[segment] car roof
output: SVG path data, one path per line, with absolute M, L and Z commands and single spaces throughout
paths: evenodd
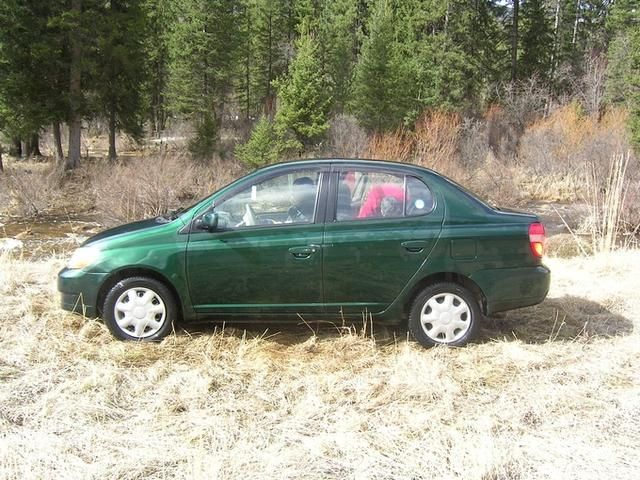
M 259 170 L 274 169 L 295 165 L 297 166 L 306 164 L 311 165 L 326 165 L 331 164 L 369 167 L 396 168 L 408 169 L 419 172 L 432 174 L 438 176 L 442 175 L 430 169 L 414 164 L 395 161 L 355 158 L 307 158 L 303 159 L 290 160 L 263 167 Z

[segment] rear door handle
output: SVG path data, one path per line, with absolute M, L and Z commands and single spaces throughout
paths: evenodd
M 413 241 L 406 241 L 401 243 L 402 247 L 406 250 L 411 253 L 419 253 L 423 251 L 427 246 L 427 242 L 422 240 L 415 240 Z
M 317 252 L 321 247 L 317 245 L 307 245 L 309 246 L 292 247 L 287 250 L 296 258 L 309 258 L 313 254 Z

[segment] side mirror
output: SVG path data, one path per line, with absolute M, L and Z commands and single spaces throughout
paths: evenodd
M 211 212 L 204 215 L 200 221 L 198 227 L 209 232 L 213 232 L 217 229 L 218 225 L 218 218 L 219 220 L 218 214 L 214 212 Z

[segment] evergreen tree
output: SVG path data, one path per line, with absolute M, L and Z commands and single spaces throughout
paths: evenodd
M 3 99 L 3 106 L 0 115 L 4 120 L 4 131 L 13 138 L 22 138 L 27 146 L 27 154 L 39 155 L 38 138 L 39 131 L 48 124 L 58 124 L 66 118 L 67 104 L 60 92 L 66 90 L 68 83 L 68 60 L 66 53 L 64 32 L 55 20 L 65 12 L 55 3 L 42 0 L 8 0 L 0 4 L 0 95 Z M 61 148 L 58 143 L 57 153 L 59 156 Z
M 169 55 L 170 53 L 168 95 L 172 110 L 196 121 L 197 134 L 191 143 L 193 153 L 199 156 L 206 157 L 212 153 L 226 97 L 230 92 L 237 54 L 240 43 L 239 27 L 240 5 L 238 0 L 179 0 L 174 3 L 176 18 L 169 33 Z
M 551 23 L 543 0 L 527 0 L 522 2 L 521 19 L 521 55 L 519 58 L 519 77 L 525 79 L 535 75 L 546 81 L 551 71 L 551 64 L 553 45 L 553 36 Z
M 246 118 L 256 117 L 262 112 L 271 117 L 275 109 L 275 91 L 273 87 L 273 81 L 285 72 L 287 61 L 286 57 L 287 37 L 287 4 L 281 0 L 245 0 L 241 52 L 240 98 L 241 106 Z
M 629 124 L 633 142 L 640 148 L 640 14 L 637 2 L 630 0 L 620 0 L 615 3 L 607 24 L 607 29 L 613 37 L 608 49 L 608 60 L 606 92 L 607 100 L 612 103 L 626 106 L 630 112 Z
M 354 72 L 351 100 L 351 109 L 364 127 L 373 130 L 383 130 L 397 127 L 402 122 L 406 96 L 400 87 L 404 85 L 402 81 L 402 62 L 398 44 L 395 39 L 393 11 L 388 0 L 376 0 L 374 4 L 366 27 L 368 34 L 363 42 L 362 47 Z
M 276 86 L 278 90 L 279 104 L 275 119 L 277 133 L 285 138 L 288 133 L 293 134 L 296 141 L 307 148 L 313 146 L 319 142 L 329 127 L 328 117 L 331 101 L 328 84 L 321 72 L 321 67 L 317 42 L 313 35 L 307 32 L 301 34 L 296 43 L 296 54 L 290 65 L 287 75 L 276 82 Z
M 146 0 L 142 6 L 146 21 L 146 27 L 143 41 L 145 60 L 147 70 L 146 83 L 143 90 L 147 96 L 145 103 L 149 109 L 147 113 L 153 134 L 157 135 L 166 128 L 166 124 L 168 117 L 168 108 L 166 96 L 169 64 L 169 32 L 172 24 L 175 20 L 175 16 L 171 6 L 171 0 Z
M 338 112 L 342 111 L 347 101 L 355 60 L 357 45 L 356 25 L 358 9 L 358 0 L 336 0 L 324 3 L 318 24 L 318 31 L 321 62 L 332 88 L 334 110 Z
M 281 148 L 281 144 L 277 136 L 272 122 L 265 116 L 261 116 L 254 126 L 249 140 L 244 144 L 239 145 L 235 151 L 237 157 L 246 164 L 252 167 L 260 167 L 275 162 L 279 159 L 279 155 Z
M 145 30 L 145 18 L 139 0 L 111 0 L 101 11 L 101 20 L 98 25 L 95 67 L 92 73 L 91 86 L 96 92 L 98 112 L 104 115 L 108 119 L 109 139 L 109 148 L 108 155 L 110 159 L 116 159 L 116 149 L 115 140 L 117 131 L 123 131 L 138 139 L 142 137 L 143 107 L 143 89 L 145 74 L 145 61 L 143 41 Z

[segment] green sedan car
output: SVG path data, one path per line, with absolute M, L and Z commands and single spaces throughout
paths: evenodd
M 261 321 L 301 316 L 307 320 L 361 318 L 363 313 L 384 324 L 406 323 L 414 338 L 423 345 L 463 345 L 476 335 L 483 315 L 540 303 L 548 293 L 551 272 L 542 264 L 545 230 L 536 215 L 493 208 L 442 175 L 418 166 L 380 161 L 328 159 L 282 163 L 259 169 L 225 187 L 191 207 L 168 216 L 140 221 L 108 230 L 88 239 L 74 254 L 57 278 L 63 308 L 91 317 L 102 316 L 111 333 L 121 340 L 158 340 L 167 335 L 178 321 L 222 320 Z

